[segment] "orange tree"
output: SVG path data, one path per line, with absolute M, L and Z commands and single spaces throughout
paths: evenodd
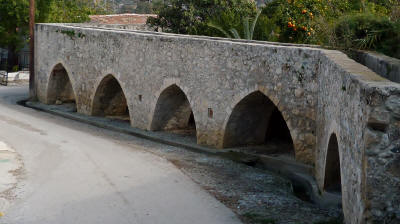
M 343 13 L 352 9 L 354 5 L 355 0 L 275 0 L 263 7 L 263 14 L 268 16 L 275 26 L 274 31 L 276 34 L 276 40 L 284 42 L 307 43 L 317 43 L 318 39 L 316 35 L 316 19 L 322 18 L 325 20 L 330 20 L 338 17 Z
M 274 25 L 273 29 L 275 34 L 275 39 L 271 39 L 277 41 L 298 43 L 321 44 L 328 42 L 330 31 L 337 21 L 343 16 L 356 13 L 367 14 L 378 16 L 387 16 L 392 13 L 396 13 L 395 9 L 399 4 L 399 0 L 274 0 L 263 7 L 263 14 L 269 18 L 269 23 Z

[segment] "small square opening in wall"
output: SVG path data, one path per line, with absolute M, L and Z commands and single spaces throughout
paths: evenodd
M 138 95 L 139 102 L 140 101 L 142 101 L 142 95 Z
M 208 117 L 211 118 L 213 117 L 213 112 L 212 108 L 208 108 Z

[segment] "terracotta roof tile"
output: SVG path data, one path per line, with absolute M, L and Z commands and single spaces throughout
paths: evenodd
M 112 15 L 93 15 L 89 16 L 90 18 L 90 23 L 107 24 L 145 24 L 148 17 L 155 17 L 158 15 L 152 14 L 114 14 Z

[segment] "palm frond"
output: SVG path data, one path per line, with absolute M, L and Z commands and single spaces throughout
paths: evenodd
M 234 38 L 237 39 L 242 39 L 239 34 L 237 30 L 235 28 L 231 28 L 229 31 L 232 33 Z
M 212 23 L 214 22 L 209 22 L 206 24 L 210 27 L 214 28 L 218 30 L 222 33 L 228 38 L 232 38 L 233 37 L 220 26 L 216 24 Z
M 248 40 L 250 40 L 250 36 L 251 36 L 249 28 L 249 18 L 247 17 L 243 19 L 243 30 L 244 38 Z
M 258 11 L 255 18 L 254 19 L 251 26 L 250 33 L 250 40 L 251 40 L 253 39 L 255 27 L 259 17 L 262 11 L 260 10 L 258 10 Z
M 385 31 L 379 30 L 377 31 L 369 31 L 364 38 L 356 39 L 354 41 L 356 44 L 357 48 L 362 49 L 370 49 L 374 47 L 375 47 L 375 45 L 379 40 L 381 38 L 381 34 Z

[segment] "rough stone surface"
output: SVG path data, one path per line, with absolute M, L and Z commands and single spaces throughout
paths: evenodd
M 375 72 L 381 76 L 386 78 L 394 82 L 400 83 L 400 59 L 394 58 L 389 57 L 375 52 L 361 51 L 354 51 L 349 55 L 355 60 L 360 63 L 368 67 Z
M 395 118 L 400 119 L 400 98 L 397 96 L 391 96 L 387 99 L 386 103 L 386 107 L 392 112 L 395 117 Z
M 153 122 L 167 114 L 157 108 L 164 90 L 175 85 L 185 94 L 194 116 L 198 143 L 218 148 L 224 147 L 228 128 L 232 125 L 231 120 L 239 123 L 233 126 L 243 127 L 240 121 L 246 121 L 246 116 L 241 119 L 230 119 L 239 111 L 249 111 L 240 107 L 247 103 L 243 99 L 258 92 L 272 102 L 264 108 L 274 105 L 282 115 L 290 132 L 295 150 L 296 160 L 315 165 L 315 175 L 321 191 L 324 191 L 325 166 L 329 139 L 335 134 L 339 152 L 343 211 L 347 223 L 399 223 L 398 211 L 400 203 L 398 169 L 399 154 L 392 148 L 399 147 L 400 125 L 398 113 L 398 102 L 400 98 L 400 85 L 378 76 L 367 68 L 349 59 L 343 53 L 298 45 L 279 45 L 270 43 L 237 41 L 224 39 L 156 33 L 48 24 L 37 24 L 36 29 L 36 58 L 35 65 L 37 98 L 42 102 L 51 103 L 48 93 L 55 90 L 50 86 L 52 70 L 60 64 L 64 67 L 69 77 L 79 113 L 91 114 L 96 105 L 96 92 L 104 78 L 111 75 L 118 81 L 126 98 L 131 123 L 133 127 L 151 130 Z M 181 114 L 187 118 L 187 110 L 177 106 L 174 115 Z M 176 124 L 181 119 L 169 115 Z
M 231 114 L 237 104 L 248 95 L 258 91 L 266 95 L 279 110 L 286 121 L 292 136 L 297 160 L 312 164 L 314 144 L 309 145 L 304 139 L 304 135 L 315 131 L 315 114 L 310 114 L 309 108 L 315 107 L 316 81 L 315 65 L 309 62 L 318 60 L 319 51 L 309 48 L 303 49 L 298 47 L 284 48 L 277 46 L 239 43 L 235 44 L 225 41 L 211 41 L 185 37 L 133 32 L 61 26 L 37 25 L 38 37 L 37 46 L 40 50 L 38 54 L 37 82 L 41 87 L 37 88 L 38 99 L 49 104 L 46 93 L 53 90 L 48 86 L 49 78 L 48 74 L 57 65 L 62 65 L 68 73 L 76 98 L 78 113 L 93 114 L 95 94 L 103 79 L 110 74 L 117 79 L 125 94 L 130 114 L 132 126 L 149 130 L 154 119 L 160 116 L 155 109 L 160 95 L 168 87 L 176 85 L 184 92 L 191 106 L 196 124 L 198 143 L 219 148 L 223 147 L 226 127 Z M 294 90 L 301 86 L 304 90 L 302 97 L 294 98 Z M 209 109 L 213 110 L 213 117 L 208 117 Z M 69 35 L 68 30 L 74 30 L 74 36 Z M 141 94 L 142 100 L 138 100 Z

